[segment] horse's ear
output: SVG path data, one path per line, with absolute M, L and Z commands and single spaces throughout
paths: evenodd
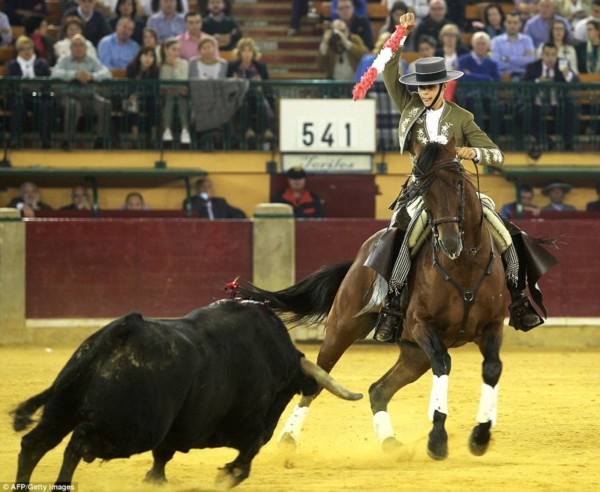
M 415 139 L 414 142 L 413 147 L 414 145 L 414 152 L 417 157 L 420 156 L 424 148 L 424 146 L 420 143 L 418 139 Z
M 456 153 L 456 138 L 454 134 L 448 141 L 446 145 L 445 146 L 448 151 L 454 154 Z

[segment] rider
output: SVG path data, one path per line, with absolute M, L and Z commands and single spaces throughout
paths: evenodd
M 472 161 L 476 164 L 500 168 L 504 162 L 504 155 L 485 132 L 481 130 L 475 122 L 472 114 L 454 103 L 445 101 L 444 96 L 448 86 L 448 82 L 459 78 L 464 74 L 460 71 L 446 70 L 443 57 L 428 57 L 416 61 L 416 71 L 398 78 L 398 64 L 402 49 L 400 48 L 387 64 L 383 72 L 383 77 L 388 93 L 401 113 L 399 125 L 399 137 L 400 151 L 408 150 L 413 166 L 418 156 L 415 153 L 415 141 L 423 146 L 432 141 L 444 143 L 454 135 L 456 142 L 456 153 L 458 158 Z M 381 310 L 376 325 L 375 339 L 384 342 L 394 342 L 404 314 L 400 311 L 400 297 L 402 285 L 394 285 L 392 281 L 384 305 Z M 512 302 L 509 308 L 512 316 L 511 320 L 515 327 L 526 331 L 543 323 L 526 296 L 524 290 L 524 283 L 517 281 L 514 275 L 507 279 Z M 397 205 L 391 224 L 405 232 L 407 227 L 405 210 L 400 210 Z M 414 26 L 414 14 L 408 13 L 401 16 L 399 23 L 410 31 Z M 417 93 L 410 93 L 407 86 L 417 86 Z

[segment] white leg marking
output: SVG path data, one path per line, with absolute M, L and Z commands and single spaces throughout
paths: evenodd
M 487 384 L 483 383 L 481 389 L 481 395 L 479 408 L 477 416 L 477 422 L 480 423 L 492 422 L 492 427 L 496 426 L 497 412 L 498 388 L 498 383 L 494 388 Z
M 448 414 L 447 396 L 448 394 L 448 375 L 436 376 L 434 374 L 428 414 L 429 418 L 432 423 L 435 410 L 446 415 Z
M 291 415 L 288 419 L 279 437 L 279 441 L 281 441 L 282 436 L 287 433 L 291 435 L 295 442 L 298 443 L 299 441 L 304 422 L 306 418 L 309 408 L 308 406 L 302 407 L 296 405 Z
M 373 417 L 374 428 L 377 439 L 380 445 L 388 438 L 395 437 L 395 433 L 393 429 L 390 416 L 388 412 L 384 411 L 380 411 L 375 413 Z

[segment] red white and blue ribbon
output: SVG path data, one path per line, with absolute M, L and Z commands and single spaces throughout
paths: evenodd
M 360 81 L 356 83 L 353 89 L 353 100 L 355 101 L 364 98 L 367 92 L 395 53 L 406 38 L 408 31 L 405 26 L 397 25 L 394 33 L 386 42 L 377 56 L 367 71 L 362 76 Z

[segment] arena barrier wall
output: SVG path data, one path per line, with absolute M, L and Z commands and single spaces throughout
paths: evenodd
M 61 320 L 113 319 L 134 310 L 153 317 L 174 317 L 226 296 L 223 284 L 237 277 L 250 281 L 253 274 L 253 220 L 208 221 L 189 219 L 127 219 L 65 220 L 33 219 L 26 221 L 26 315 L 28 326 L 45 326 Z M 561 247 L 557 253 L 560 263 L 542 279 L 541 285 L 550 316 L 557 319 L 568 318 L 587 320 L 600 318 L 600 259 L 595 248 L 600 232 L 600 221 L 592 219 L 521 220 L 518 224 L 532 235 L 557 236 Z M 386 222 L 366 219 L 321 219 L 295 222 L 295 234 L 287 235 L 294 244 L 279 246 L 295 252 L 295 278 L 299 280 L 323 265 L 352 259 L 363 241 L 379 229 L 386 226 Z M 269 255 L 278 254 L 276 247 Z

